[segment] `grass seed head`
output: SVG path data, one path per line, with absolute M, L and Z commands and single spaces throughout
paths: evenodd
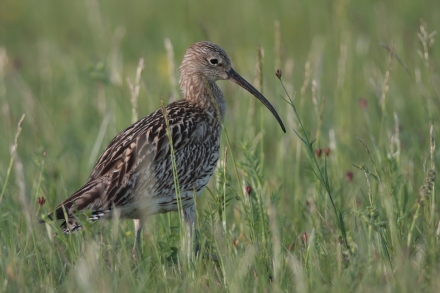
M 282 73 L 281 69 L 277 69 L 275 75 L 276 73 L 277 78 L 280 79 L 281 79 Z
M 347 171 L 346 175 L 346 179 L 348 182 L 352 182 L 353 178 L 353 172 L 351 171 Z
M 359 100 L 359 104 L 362 109 L 367 109 L 367 100 L 364 98 L 360 98 Z
M 38 197 L 37 201 L 39 206 L 42 207 L 45 203 L 46 201 L 45 197 Z
M 321 157 L 322 151 L 322 150 L 323 149 L 319 148 L 315 150 L 315 152 L 317 156 L 317 157 Z
M 248 195 L 249 197 L 250 195 L 252 190 L 251 186 L 247 185 L 249 186 L 246 186 L 246 192 Z

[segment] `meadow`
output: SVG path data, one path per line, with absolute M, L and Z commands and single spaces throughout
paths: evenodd
M 389 0 L 281 1 L 98 1 L 4 1 L 0 6 L 0 292 L 438 292 L 440 287 L 440 205 L 437 196 L 436 167 L 439 156 L 440 69 L 440 45 L 436 41 L 440 27 L 440 1 Z M 40 219 L 85 182 L 101 152 L 114 136 L 135 120 L 180 97 L 178 68 L 186 48 L 200 40 L 213 41 L 228 52 L 234 68 L 266 96 L 277 110 L 288 131 L 284 134 L 268 110 L 246 91 L 227 81 L 218 82 L 225 95 L 228 107 L 222 137 L 221 158 L 213 177 L 197 201 L 197 230 L 202 258 L 186 252 L 179 213 L 169 213 L 148 218 L 136 264 L 132 259 L 133 221 L 116 219 L 88 224 L 78 233 L 64 236 L 57 222 L 37 223 Z M 137 86 L 139 90 L 136 106 L 132 104 L 132 92 Z M 142 57 L 145 67 L 139 76 L 138 64 Z

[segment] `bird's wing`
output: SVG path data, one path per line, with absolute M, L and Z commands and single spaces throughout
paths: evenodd
M 57 219 L 64 219 L 63 206 L 69 215 L 78 210 L 88 209 L 102 213 L 111 210 L 113 206 L 122 206 L 129 197 L 139 169 L 146 168 L 153 170 L 152 165 L 170 156 L 171 152 L 170 144 L 166 129 L 166 124 L 162 111 L 158 110 L 128 127 L 120 133 L 112 140 L 98 160 L 87 183 L 80 189 L 56 207 L 55 214 Z M 200 110 L 194 109 L 187 111 L 178 101 L 167 106 L 167 112 L 168 122 L 174 149 L 176 154 L 187 145 L 201 143 L 207 139 L 209 125 L 211 118 Z

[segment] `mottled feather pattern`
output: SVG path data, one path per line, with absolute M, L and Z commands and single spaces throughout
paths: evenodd
M 101 218 L 111 218 L 116 208 L 121 218 L 129 218 L 142 220 L 151 215 L 178 210 L 171 157 L 171 149 L 163 111 L 160 109 L 126 128 L 113 139 L 101 155 L 86 183 L 77 191 L 56 207 L 54 213 L 55 219 L 63 220 L 61 227 L 67 233 L 80 229 L 81 225 L 78 220 L 78 215 L 87 214 L 90 221 L 95 221 Z M 275 110 L 265 97 L 246 81 L 232 68 L 228 55 L 218 46 L 209 42 L 199 42 L 189 47 L 184 55 L 180 71 L 180 86 L 183 96 L 182 100 L 169 104 L 165 109 L 173 145 L 185 221 L 193 227 L 195 219 L 194 196 L 200 195 L 213 173 L 219 159 L 221 126 L 226 112 L 226 101 L 215 81 L 227 79 L 241 86 L 257 98 L 272 112 L 285 132 L 284 126 Z M 137 224 L 136 239 L 138 237 L 141 225 Z
M 63 206 L 69 215 L 74 213 L 78 210 L 91 210 L 90 220 L 95 221 L 105 216 L 115 208 L 121 208 L 121 217 L 128 218 L 143 218 L 153 214 L 177 210 L 177 205 L 171 163 L 171 151 L 164 118 L 161 108 L 155 112 L 128 127 L 113 139 L 96 163 L 95 167 L 86 184 L 79 190 L 56 208 L 56 219 L 64 219 Z M 194 191 L 199 194 L 211 176 L 217 163 L 220 144 L 219 140 L 221 128 L 219 119 L 208 114 L 196 105 L 184 100 L 180 100 L 167 106 L 166 111 L 175 153 L 179 182 L 184 207 L 192 205 Z M 79 229 L 79 224 L 72 220 L 68 225 L 65 221 L 62 225 L 66 232 Z M 133 195 L 138 193 L 142 195 L 135 198 Z M 167 181 L 171 184 L 162 184 Z

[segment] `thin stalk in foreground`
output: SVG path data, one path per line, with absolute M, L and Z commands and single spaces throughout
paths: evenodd
M 161 108 L 163 116 L 165 121 L 166 127 L 166 132 L 169 140 L 170 148 L 170 153 L 172 164 L 172 168 L 174 184 L 175 188 L 176 198 L 178 208 L 180 227 L 182 227 L 182 219 L 184 215 L 183 213 L 183 209 L 179 183 L 175 155 L 173 144 L 171 131 L 169 125 L 169 123 L 166 109 L 162 99 L 161 104 Z
M 281 79 L 281 70 L 277 70 L 276 75 L 280 81 L 284 91 L 288 98 L 288 100 L 281 96 L 283 100 L 291 106 L 294 112 L 301 129 L 303 136 L 301 136 L 294 128 L 293 130 L 298 137 L 303 143 L 312 159 L 315 167 L 312 166 L 312 170 L 314 174 L 324 187 L 332 204 L 333 209 L 337 219 L 337 225 L 340 230 L 345 243 L 346 247 L 349 248 L 349 246 L 346 235 L 345 225 L 343 219 L 342 214 L 337 208 L 334 202 L 329 181 L 328 177 L 327 168 L 327 161 L 325 161 L 325 165 L 323 169 L 320 167 L 314 154 L 313 145 L 314 141 L 311 141 L 306 131 L 297 111 L 294 103 L 288 92 L 285 87 Z
M 18 144 L 18 138 L 21 132 L 22 126 L 25 117 L 24 113 L 18 123 L 17 129 L 14 141 L 14 143 L 11 149 L 11 157 L 5 180 L 2 191 L 0 195 L 0 205 L 7 187 L 10 175 L 13 165 L 15 157 L 15 154 L 17 150 Z

